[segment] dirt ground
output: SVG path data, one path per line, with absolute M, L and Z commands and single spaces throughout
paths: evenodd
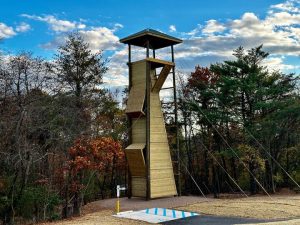
M 201 214 L 212 215 L 229 216 L 244 217 L 262 219 L 281 219 L 286 221 L 260 224 L 261 225 L 300 225 L 300 194 L 296 195 L 274 195 L 270 198 L 265 196 L 258 196 L 246 198 L 222 199 L 210 199 L 212 198 L 204 199 L 205 198 L 197 199 L 198 203 L 193 203 L 186 206 L 185 201 L 182 201 L 182 206 L 174 207 L 170 204 L 169 208 L 176 208 L 182 210 L 193 211 Z M 86 205 L 83 211 L 83 216 L 57 222 L 48 223 L 44 223 L 41 225 L 71 225 L 75 224 L 82 225 L 114 225 L 118 224 L 127 225 L 143 225 L 149 223 L 123 219 L 113 217 L 113 204 L 109 210 L 109 206 L 115 201 L 106 202 L 104 201 L 99 201 Z M 125 198 L 123 204 L 126 204 Z M 160 204 L 155 207 L 161 207 Z M 163 206 L 166 207 L 166 202 Z M 159 204 L 159 199 L 157 203 Z M 141 208 L 144 203 L 142 203 Z
M 296 218 L 300 218 L 300 195 L 296 195 L 276 196 L 277 195 L 271 197 L 260 196 L 236 199 L 217 199 L 213 201 L 210 201 L 193 204 L 185 207 L 180 207 L 179 209 L 198 212 L 204 214 L 210 215 L 229 216 L 246 217 L 250 218 L 265 219 L 277 219 Z
M 131 220 L 117 218 L 112 216 L 114 212 L 112 211 L 114 210 L 109 210 L 105 209 L 95 213 L 92 213 L 86 214 L 80 217 L 76 217 L 69 219 L 61 221 L 49 223 L 43 223 L 40 225 L 91 225 L 142 225 L 149 224 L 149 223 Z

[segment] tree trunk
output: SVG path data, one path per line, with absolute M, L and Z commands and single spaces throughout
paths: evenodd
M 250 188 L 250 192 L 252 195 L 256 194 L 257 190 L 256 189 L 256 185 L 255 176 L 254 178 L 255 174 L 254 171 L 255 169 L 254 164 L 251 162 L 249 162 L 249 178 Z
M 214 198 L 218 198 L 219 195 L 218 190 L 217 178 L 216 173 L 216 169 L 214 164 L 212 164 L 212 183 Z
M 3 224 L 4 225 L 13 225 L 13 221 L 12 219 L 13 215 L 13 211 L 11 207 L 9 205 L 4 211 L 2 220 Z
M 68 175 L 65 189 L 65 194 L 64 192 L 65 196 L 64 195 L 65 199 L 64 204 L 62 211 L 62 217 L 64 218 L 68 218 L 69 214 L 69 210 L 68 206 L 69 202 L 69 177 L 70 177 L 68 173 Z
M 235 159 L 232 157 L 230 161 L 231 166 L 234 180 L 237 180 L 237 172 L 236 168 Z
M 76 216 L 80 216 L 81 212 L 81 205 L 80 194 L 77 190 L 77 193 L 76 191 L 74 195 L 73 206 L 73 215 Z

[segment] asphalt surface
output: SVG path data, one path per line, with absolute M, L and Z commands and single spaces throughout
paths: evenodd
M 273 222 L 269 220 L 251 219 L 246 218 L 228 217 L 211 216 L 205 215 L 201 215 L 199 216 L 189 217 L 187 218 L 169 221 L 161 224 L 170 225 L 203 225 L 225 225 L 244 224 L 258 223 L 269 222 Z

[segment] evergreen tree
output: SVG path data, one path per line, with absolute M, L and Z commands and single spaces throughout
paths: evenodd
M 86 94 L 90 94 L 90 91 L 97 90 L 98 86 L 102 83 L 102 79 L 103 75 L 107 72 L 108 68 L 106 65 L 107 61 L 103 59 L 103 55 L 101 51 L 94 53 L 90 50 L 88 43 L 85 42 L 81 35 L 77 33 L 73 33 L 69 35 L 65 44 L 59 47 L 58 52 L 55 59 L 56 71 L 59 79 L 64 86 L 64 88 L 68 88 L 70 92 L 79 98 Z

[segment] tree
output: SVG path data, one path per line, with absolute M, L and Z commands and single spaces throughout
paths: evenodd
M 73 211 L 75 215 L 80 215 L 80 209 L 83 202 L 84 196 L 84 191 L 90 183 L 84 184 L 85 176 L 102 176 L 102 174 L 114 173 L 115 168 L 121 167 L 123 170 L 125 167 L 125 156 L 121 146 L 120 142 L 116 141 L 111 138 L 105 137 L 93 138 L 95 139 L 80 138 L 76 140 L 74 145 L 69 149 L 70 159 L 67 164 L 67 171 L 69 174 L 70 179 L 69 180 L 71 188 L 70 189 L 73 195 Z M 91 181 L 91 177 L 87 180 Z
M 203 184 L 204 191 L 212 188 L 215 194 L 220 190 L 234 190 L 231 185 L 236 185 L 229 176 L 233 177 L 235 181 L 245 181 L 244 177 L 248 177 L 249 185 L 242 185 L 249 188 L 252 194 L 257 193 L 259 185 L 264 184 L 270 192 L 274 192 L 276 184 L 282 182 L 282 175 L 286 181 L 289 177 L 278 163 L 281 156 L 285 154 L 283 165 L 287 165 L 287 161 L 292 162 L 288 154 L 294 154 L 295 146 L 299 140 L 297 133 L 298 127 L 298 107 L 299 97 L 296 92 L 298 77 L 291 74 L 284 74 L 279 71 L 271 71 L 262 64 L 268 53 L 264 52 L 261 45 L 246 51 L 241 46 L 234 51 L 235 60 L 213 64 L 208 68 L 196 67 L 194 72 L 188 76 L 185 88 L 183 88 L 184 97 L 180 105 L 185 133 L 193 133 L 189 138 L 186 134 L 187 144 L 192 140 L 193 144 L 186 145 L 186 149 L 191 152 L 196 151 L 196 157 L 187 154 L 188 164 L 195 165 L 189 171 L 199 171 L 193 176 L 197 178 L 204 171 L 204 177 L 198 181 Z M 296 170 L 294 166 L 293 170 L 289 167 L 284 168 L 291 173 Z M 193 162 L 192 158 L 198 158 L 197 163 Z M 220 159 L 220 163 L 215 161 Z M 250 176 L 245 176 L 246 172 Z M 262 183 L 257 186 L 257 182 Z
M 57 75 L 58 81 L 61 85 L 59 92 L 60 96 L 67 99 L 70 112 L 73 116 L 73 118 L 69 117 L 75 122 L 71 124 L 74 126 L 71 140 L 73 141 L 81 135 L 91 134 L 92 130 L 93 117 L 92 116 L 99 107 L 100 102 L 106 97 L 106 93 L 100 86 L 102 83 L 102 78 L 109 68 L 106 65 L 107 60 L 104 59 L 101 51 L 94 53 L 90 50 L 89 45 L 79 33 L 72 33 L 67 38 L 66 42 L 58 48 L 58 54 L 56 54 L 54 62 L 54 71 Z
M 5 203 L 1 206 L 0 213 L 1 218 L 4 224 L 13 224 L 13 212 L 19 205 L 25 191 L 32 182 L 33 167 L 41 161 L 46 155 L 45 150 L 47 146 L 43 141 L 43 129 L 37 126 L 35 118 L 38 106 L 41 101 L 47 94 L 46 83 L 49 72 L 47 63 L 41 59 L 32 57 L 29 53 L 21 53 L 20 55 L 12 56 L 8 59 L 6 64 L 2 67 L 1 82 L 5 88 L 0 98 L 2 100 L 0 103 L 2 107 L 0 111 L 0 149 L 1 155 L 0 166 L 5 169 L 0 171 L 0 178 L 3 177 L 5 182 L 4 189 L 1 194 L 1 198 L 6 199 Z
M 213 126 L 216 125 L 218 119 L 217 106 L 215 99 L 216 87 L 216 83 L 218 80 L 218 75 L 211 72 L 209 68 L 205 68 L 197 66 L 193 72 L 188 79 L 187 84 L 185 91 L 185 96 L 190 96 L 188 101 L 189 101 L 191 109 L 195 114 L 196 118 L 196 125 L 201 127 L 201 136 L 208 137 L 204 139 L 208 149 L 204 149 L 204 155 L 203 153 L 204 161 L 204 172 L 203 179 L 204 183 L 208 184 L 209 176 L 209 165 L 210 163 L 207 151 L 213 151 L 213 137 L 214 131 Z M 215 196 L 217 195 L 216 190 L 216 181 L 214 178 L 212 185 L 214 190 Z M 215 177 L 215 173 L 213 173 L 213 177 Z M 192 158 L 189 155 L 188 158 Z
M 90 50 L 88 43 L 87 44 L 79 33 L 74 33 L 69 35 L 67 39 L 65 44 L 59 47 L 58 52 L 55 59 L 56 70 L 59 80 L 63 85 L 63 88 L 67 88 L 72 94 L 79 98 L 86 94 L 91 94 L 90 92 L 99 88 L 99 86 L 102 82 L 102 76 L 106 73 L 108 69 L 106 65 L 107 61 L 103 59 L 103 56 L 101 51 L 94 53 Z
M 237 124 L 242 126 L 245 140 L 245 144 L 252 146 L 255 148 L 260 148 L 262 155 L 265 149 L 260 146 L 259 141 L 263 141 L 258 134 L 262 127 L 258 125 L 260 120 L 270 114 L 278 111 L 285 100 L 291 97 L 296 84 L 292 74 L 288 75 L 283 74 L 277 71 L 270 72 L 267 68 L 261 65 L 263 61 L 269 54 L 263 51 L 262 45 L 251 49 L 246 53 L 242 47 L 240 47 L 234 51 L 234 55 L 237 59 L 233 61 L 226 61 L 221 64 L 215 64 L 211 66 L 210 70 L 220 76 L 219 84 L 220 90 L 219 102 L 227 107 L 229 112 L 233 115 L 232 119 Z M 254 176 L 250 175 L 250 181 L 251 193 L 257 193 Z M 256 166 L 250 162 L 250 173 L 255 174 Z
M 21 217 L 28 219 L 32 222 L 60 217 L 60 209 L 66 209 L 64 216 L 68 216 L 68 207 L 70 203 L 74 205 L 74 214 L 79 213 L 83 198 L 85 203 L 89 201 L 114 195 L 115 184 L 124 183 L 125 175 L 124 163 L 121 159 L 124 155 L 120 150 L 120 145 L 118 141 L 104 141 L 112 136 L 117 140 L 122 141 L 126 139 L 124 110 L 120 109 L 118 102 L 112 91 L 101 89 L 102 77 L 107 70 L 106 63 L 101 52 L 93 53 L 81 37 L 77 34 L 73 34 L 68 37 L 65 45 L 61 46 L 57 55 L 51 63 L 26 52 L 0 60 L 0 218 L 5 225 L 14 223 L 14 218 Z M 75 155 L 70 155 L 68 150 L 76 140 L 84 136 L 89 149 L 93 149 L 92 144 L 101 148 L 102 153 L 114 146 L 119 152 L 108 153 L 108 159 L 99 157 L 103 160 L 108 160 L 103 164 L 105 168 L 99 169 L 84 167 L 76 174 L 69 172 L 76 170 L 69 170 Z M 96 141 L 100 135 L 105 137 L 100 144 Z M 104 162 L 98 160 L 99 165 Z M 101 147 L 101 143 L 107 145 Z M 80 184 L 84 189 L 83 193 Z M 77 181 L 80 185 L 76 186 Z

